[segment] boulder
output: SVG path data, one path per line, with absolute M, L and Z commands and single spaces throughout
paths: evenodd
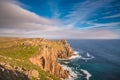
M 30 70 L 29 75 L 30 76 L 36 78 L 40 77 L 39 76 L 39 72 L 38 71 L 34 69 L 35 70 Z

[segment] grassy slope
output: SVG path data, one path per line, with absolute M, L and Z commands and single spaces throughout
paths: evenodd
M 57 78 L 50 74 L 45 72 L 38 67 L 39 66 L 33 65 L 30 61 L 29 63 L 29 58 L 32 56 L 34 56 L 38 54 L 40 54 L 41 49 L 39 48 L 37 47 L 39 46 L 24 46 L 20 44 L 24 41 L 24 39 L 12 38 L 0 38 L 0 62 L 5 62 L 10 63 L 8 64 L 15 66 L 13 65 L 18 66 L 22 66 L 29 70 L 32 69 L 37 69 L 39 72 L 40 76 L 39 76 L 41 80 L 50 80 L 51 77 L 53 80 L 59 80 L 59 78 Z M 35 80 L 37 79 L 33 79 L 31 80 Z M 52 45 L 52 44 L 53 43 L 49 44 Z M 54 47 L 56 47 L 55 45 Z

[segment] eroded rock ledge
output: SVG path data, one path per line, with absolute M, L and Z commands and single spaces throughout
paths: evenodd
M 62 58 L 63 59 L 68 58 L 73 55 L 73 51 L 69 44 L 66 40 L 60 40 L 56 41 L 46 40 L 33 40 L 32 42 L 30 41 L 26 41 L 24 44 L 32 43 L 32 45 L 36 45 L 40 47 L 41 51 L 39 54 L 39 55 L 29 58 L 30 61 L 34 64 L 38 66 L 47 72 L 48 72 L 58 77 L 63 78 L 63 79 L 68 78 L 69 74 L 69 71 L 65 70 L 61 67 L 60 63 L 58 63 L 58 58 Z

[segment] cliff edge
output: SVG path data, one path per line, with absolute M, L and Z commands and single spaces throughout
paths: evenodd
M 72 49 L 66 40 L 57 40 L 59 41 L 50 42 L 52 41 L 48 42 L 50 41 L 45 42 L 49 44 L 39 45 L 41 47 L 42 51 L 41 50 L 40 54 L 30 58 L 29 60 L 34 64 L 40 67 L 47 72 L 48 72 L 56 76 L 64 79 L 69 77 L 69 71 L 65 70 L 61 67 L 60 63 L 58 63 L 58 58 L 65 59 L 65 58 L 69 58 L 71 55 L 72 57 L 73 51 Z M 51 44 L 53 45 L 50 45 Z
M 61 65 L 58 60 L 59 58 L 62 59 L 66 59 L 72 56 L 73 55 L 73 51 L 69 43 L 65 40 L 50 40 L 42 38 L 0 38 L 0 75 L 4 75 L 2 76 L 0 76 L 0 79 L 4 80 L 4 78 L 5 76 L 7 80 L 17 80 L 18 77 L 23 80 L 56 80 L 65 79 L 69 77 L 69 71 L 65 70 L 61 67 Z M 35 74 L 36 72 L 37 76 L 33 74 Z

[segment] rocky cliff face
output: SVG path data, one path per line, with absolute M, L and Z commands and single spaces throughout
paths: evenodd
M 38 76 L 39 78 L 39 72 L 38 71 L 34 69 L 35 70 L 27 70 L 26 68 L 17 66 L 13 66 L 7 63 L 1 62 L 0 63 L 0 80 L 31 80 L 32 77 L 39 79 Z
M 63 59 L 64 58 L 68 58 L 72 56 L 73 54 L 73 50 L 70 45 L 66 40 L 59 40 L 58 43 L 62 44 L 63 49 L 59 49 L 58 52 L 58 57 Z
M 66 40 L 50 41 L 45 41 L 47 40 L 38 42 L 39 45 L 41 50 L 40 54 L 36 56 L 29 58 L 30 61 L 34 64 L 38 66 L 47 72 L 48 72 L 58 77 L 66 79 L 64 78 L 68 78 L 69 74 L 69 71 L 63 69 L 60 65 L 60 63 L 58 63 L 58 58 L 63 58 L 61 59 L 66 58 L 68 58 L 73 55 L 73 51 L 72 49 Z

